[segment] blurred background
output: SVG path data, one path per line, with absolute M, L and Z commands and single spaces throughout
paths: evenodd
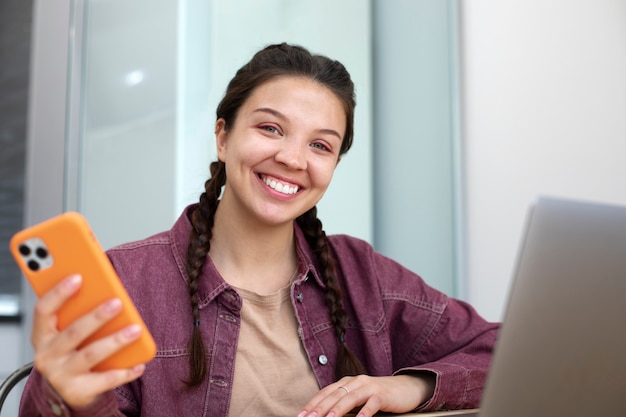
M 168 229 L 187 203 L 196 202 L 215 154 L 213 138 L 214 111 L 232 74 L 257 50 L 270 43 L 287 41 L 342 61 L 352 75 L 358 91 L 354 146 L 338 167 L 334 181 L 319 208 L 327 233 L 348 233 L 371 242 L 376 249 L 421 274 L 428 283 L 451 295 L 469 301 L 489 320 L 502 320 L 528 206 L 539 194 L 626 205 L 626 3 L 621 0 L 497 0 L 132 0 L 1 0 L 0 5 L 0 338 L 8 351 L 0 360 L 0 380 L 22 363 L 33 359 L 28 338 L 33 296 L 8 254 L 8 240 L 15 231 L 70 209 L 84 213 L 105 248 Z

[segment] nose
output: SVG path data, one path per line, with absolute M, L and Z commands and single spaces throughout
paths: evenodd
M 275 156 L 275 160 L 291 169 L 305 169 L 307 165 L 305 153 L 306 151 L 306 145 L 292 138 L 285 138 L 281 143 L 279 148 Z

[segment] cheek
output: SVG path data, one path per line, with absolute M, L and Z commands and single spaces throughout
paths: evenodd
M 334 172 L 335 164 L 331 165 L 322 166 L 317 167 L 312 171 L 312 180 L 317 188 L 318 187 L 326 189 L 329 185 L 332 179 Z
M 230 164 L 234 170 L 236 165 L 241 167 L 249 165 L 253 162 L 254 157 L 254 153 L 249 152 L 247 148 L 239 146 L 231 146 L 225 154 L 224 156 L 227 167 Z

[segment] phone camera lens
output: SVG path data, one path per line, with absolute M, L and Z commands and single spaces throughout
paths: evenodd
M 48 251 L 44 248 L 42 247 L 38 247 L 36 250 L 36 254 L 39 258 L 44 259 L 48 256 Z
M 30 255 L 31 251 L 29 247 L 27 245 L 23 244 L 21 244 L 18 249 L 21 255 L 26 256 Z
M 33 260 L 31 260 L 28 262 L 28 266 L 30 270 L 35 271 L 39 270 L 40 266 L 38 262 Z

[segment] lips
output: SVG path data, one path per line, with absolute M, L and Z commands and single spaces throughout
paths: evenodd
M 262 175 L 261 178 L 264 183 L 269 187 L 278 192 L 282 194 L 288 195 L 292 195 L 298 192 L 299 186 L 285 182 L 269 176 Z

